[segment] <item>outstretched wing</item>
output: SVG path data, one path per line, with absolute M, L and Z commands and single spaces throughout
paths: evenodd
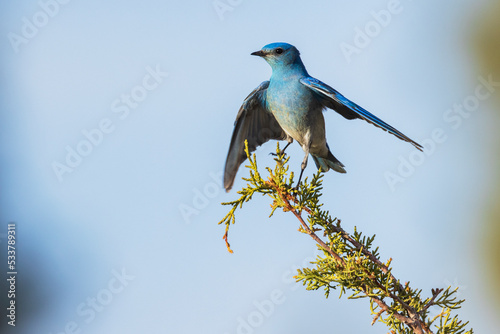
M 265 94 L 266 90 L 269 85 L 269 81 L 265 81 L 252 91 L 244 101 L 237 115 L 229 149 L 225 165 L 224 178 L 224 187 L 228 193 L 232 187 L 235 177 L 240 165 L 247 157 L 244 151 L 245 147 L 245 140 L 247 140 L 249 151 L 253 152 L 257 147 L 271 139 L 282 140 L 287 138 L 287 136 L 274 117 L 266 108 Z
M 322 82 L 312 77 L 305 77 L 300 79 L 300 82 L 311 89 L 318 94 L 322 103 L 326 107 L 334 110 L 347 119 L 353 119 L 360 118 L 394 135 L 400 139 L 409 142 L 419 150 L 422 151 L 422 146 L 405 135 L 355 103 L 346 98 L 333 88 Z

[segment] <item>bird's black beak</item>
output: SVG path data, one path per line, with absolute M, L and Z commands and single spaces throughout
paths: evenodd
M 250 54 L 252 55 L 262 57 L 266 55 L 266 53 L 264 51 L 260 50 L 252 53 Z

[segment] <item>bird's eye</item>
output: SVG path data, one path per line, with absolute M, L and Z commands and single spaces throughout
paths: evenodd
M 275 51 L 275 53 L 279 55 L 280 54 L 282 54 L 284 50 L 281 48 L 277 48 Z

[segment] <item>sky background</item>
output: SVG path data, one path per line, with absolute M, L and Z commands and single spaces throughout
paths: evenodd
M 217 12 L 213 1 L 120 1 L 26 1 L 0 4 L 0 164 L 0 217 L 1 277 L 6 277 L 6 223 L 17 222 L 18 304 L 16 328 L 8 327 L 2 310 L 1 333 L 221 333 L 387 333 L 380 323 L 372 327 L 368 301 L 337 299 L 334 293 L 327 301 L 322 291 L 308 292 L 290 277 L 318 253 L 312 240 L 297 232 L 298 222 L 281 211 L 269 220 L 269 200 L 258 197 L 237 213 L 237 224 L 231 227 L 230 241 L 235 254 L 229 254 L 222 239 L 225 227 L 216 224 L 228 211 L 219 203 L 235 199 L 248 171 L 241 167 L 231 194 L 223 192 L 220 179 L 237 111 L 247 94 L 272 74 L 269 65 L 249 54 L 272 42 L 283 41 L 296 45 L 310 74 L 327 83 L 418 142 L 428 142 L 436 131 L 440 134 L 434 150 L 428 150 L 398 184 L 389 185 L 386 173 L 397 174 L 402 162 L 416 158 L 415 148 L 364 122 L 346 120 L 332 111 L 325 112 L 328 143 L 335 156 L 346 165 L 347 174 L 326 173 L 322 200 L 333 215 L 339 217 L 348 232 L 356 226 L 368 236 L 376 233 L 382 259 L 393 258 L 394 275 L 429 294 L 432 287 L 460 287 L 459 297 L 468 300 L 458 314 L 480 334 L 499 327 L 499 304 L 491 269 L 500 263 L 492 234 L 499 223 L 491 212 L 498 202 L 498 98 L 483 98 L 465 118 L 447 110 L 472 99 L 481 78 L 500 78 L 482 59 L 475 42 L 478 35 L 491 36 L 481 25 L 494 19 L 494 1 L 400 1 L 390 17 L 354 55 L 346 56 L 341 45 L 355 45 L 357 31 L 376 26 L 373 12 L 387 11 L 395 1 L 220 1 L 226 10 Z M 256 150 L 260 168 L 273 165 L 274 140 Z M 53 165 L 67 165 L 68 151 L 81 149 L 87 154 L 58 176 Z M 296 143 L 287 150 L 293 171 L 298 172 L 304 154 Z M 5 311 L 7 286 L 2 278 L 0 300 Z M 305 176 L 315 173 L 315 164 L 309 163 Z M 136 104 L 123 102 L 127 95 L 136 96 Z M 89 146 L 85 133 L 94 134 L 94 143 Z M 275 300 L 273 307 L 261 310 L 268 300 Z M 446 115 L 454 115 L 455 122 L 446 121 Z M 255 325 L 245 329 L 242 322 Z

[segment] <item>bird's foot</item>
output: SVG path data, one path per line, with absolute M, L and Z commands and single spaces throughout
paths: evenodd
M 291 188 L 292 191 L 298 192 L 300 187 L 300 180 L 295 187 Z
M 276 153 L 272 152 L 268 154 L 276 157 L 285 156 L 286 154 L 284 150 L 279 151 L 281 152 Z

